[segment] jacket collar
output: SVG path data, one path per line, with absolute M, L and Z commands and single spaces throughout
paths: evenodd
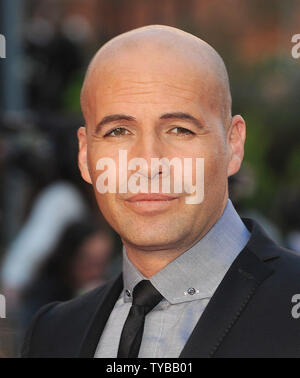
M 251 236 L 247 243 L 246 247 L 250 250 L 262 261 L 267 261 L 279 257 L 279 250 L 280 246 L 273 240 L 269 236 L 257 222 L 249 218 L 242 218 L 242 220 L 248 229 L 251 234 Z

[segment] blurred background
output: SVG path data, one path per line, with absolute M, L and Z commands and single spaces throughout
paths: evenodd
M 163 24 L 177 27 L 194 34 L 210 43 L 223 57 L 229 72 L 233 98 L 233 112 L 242 114 L 248 126 L 245 159 L 241 171 L 230 180 L 231 199 L 242 216 L 255 217 L 278 242 L 300 253 L 300 60 L 292 57 L 292 35 L 300 33 L 300 1 L 296 0 L 223 0 L 0 0 L 0 33 L 6 38 L 6 58 L 0 58 L 0 292 L 6 299 L 6 318 L 0 319 L 0 356 L 16 356 L 26 327 L 37 309 L 44 304 L 56 300 L 67 300 L 106 281 L 118 272 L 120 268 L 122 246 L 119 238 L 106 223 L 97 208 L 91 188 L 81 180 L 77 166 L 77 150 L 76 131 L 83 121 L 79 104 L 80 89 L 88 62 L 99 47 L 112 37 L 136 27 L 152 24 Z

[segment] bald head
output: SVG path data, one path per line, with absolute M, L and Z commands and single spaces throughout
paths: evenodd
M 223 60 L 213 48 L 204 41 L 193 35 L 172 27 L 156 25 L 152 25 L 136 29 L 120 35 L 110 41 L 100 48 L 93 58 L 87 70 L 81 93 L 81 106 L 87 125 L 91 120 L 94 112 L 93 105 L 94 94 L 105 84 L 109 84 L 106 78 L 110 73 L 110 82 L 117 79 L 124 72 L 131 72 L 132 78 L 138 80 L 142 83 L 150 72 L 162 78 L 181 73 L 185 76 L 187 83 L 192 82 L 197 84 L 201 98 L 208 102 L 211 108 L 217 111 L 225 127 L 230 121 L 231 115 L 231 97 L 228 76 Z

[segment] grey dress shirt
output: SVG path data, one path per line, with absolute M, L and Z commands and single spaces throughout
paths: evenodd
M 223 214 L 210 230 L 198 243 L 175 259 L 164 268 L 150 278 L 151 283 L 165 297 L 146 317 L 143 337 L 138 357 L 174 358 L 179 357 L 182 350 L 209 301 L 231 265 L 237 256 L 248 242 L 250 234 L 235 210 L 229 199 Z M 128 257 L 125 249 L 123 249 L 123 278 L 124 288 L 110 315 L 96 349 L 95 356 L 102 358 L 117 357 L 118 347 L 121 333 L 130 309 L 132 300 L 131 294 L 134 287 L 141 279 L 146 279 L 131 262 Z

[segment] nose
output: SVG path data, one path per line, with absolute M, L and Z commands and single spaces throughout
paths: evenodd
M 149 179 L 153 179 L 155 175 L 161 174 L 162 168 L 151 170 L 151 162 L 153 158 L 160 159 L 165 157 L 163 144 L 159 136 L 153 131 L 144 132 L 137 140 L 135 145 L 130 152 L 130 159 L 138 159 L 134 160 L 139 164 L 139 174 L 143 175 Z

